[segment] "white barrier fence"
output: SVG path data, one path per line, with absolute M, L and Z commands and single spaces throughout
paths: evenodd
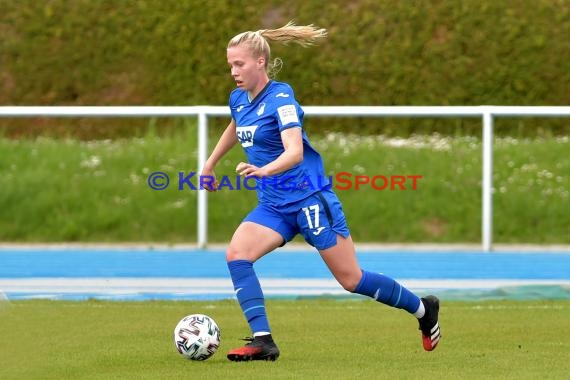
M 366 117 L 478 117 L 482 118 L 482 227 L 482 249 L 487 252 L 492 250 L 492 194 L 493 150 L 493 122 L 495 117 L 570 117 L 570 106 L 304 106 L 305 116 Z M 0 106 L 0 117 L 158 117 L 181 117 L 198 116 L 198 173 L 204 165 L 208 155 L 208 137 L 207 132 L 209 116 L 224 116 L 229 117 L 230 113 L 226 106 Z M 197 199 L 197 242 L 199 247 L 205 248 L 207 244 L 207 191 L 199 191 Z

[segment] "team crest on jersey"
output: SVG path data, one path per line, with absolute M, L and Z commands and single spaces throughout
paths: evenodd
M 238 139 L 243 147 L 245 148 L 253 146 L 253 141 L 255 133 L 255 132 L 258 127 L 259 126 L 256 125 L 252 126 L 238 126 L 236 131 Z
M 257 115 L 260 116 L 264 113 L 265 107 L 266 106 L 265 102 L 262 102 L 259 107 L 257 111 Z

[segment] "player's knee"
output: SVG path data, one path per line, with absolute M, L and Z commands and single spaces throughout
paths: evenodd
M 244 259 L 243 255 L 244 254 L 239 252 L 242 250 L 237 249 L 230 244 L 226 251 L 226 261 L 230 262 L 231 261 L 237 260 Z
M 243 260 L 256 261 L 257 259 L 255 252 L 253 250 L 231 244 L 226 251 L 226 259 L 228 262 L 236 260 Z
M 360 276 L 350 275 L 339 279 L 338 280 L 341 286 L 346 290 L 350 292 L 354 292 L 358 285 L 360 281 Z
M 352 281 L 350 282 L 346 282 L 341 284 L 345 290 L 346 290 L 352 293 L 354 292 L 358 284 L 358 282 L 356 281 Z
M 347 291 L 354 293 L 359 284 L 362 277 L 362 271 L 355 272 L 345 273 L 339 276 L 336 276 L 338 283 Z

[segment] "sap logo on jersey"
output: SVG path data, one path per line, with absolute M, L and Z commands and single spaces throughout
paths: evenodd
M 253 146 L 253 140 L 255 133 L 255 132 L 258 127 L 259 126 L 256 125 L 252 126 L 238 126 L 237 129 L 237 136 L 240 142 L 244 148 Z

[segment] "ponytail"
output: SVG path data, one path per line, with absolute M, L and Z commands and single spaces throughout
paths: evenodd
M 318 28 L 313 25 L 301 26 L 297 26 L 291 21 L 281 28 L 275 29 L 269 29 L 259 30 L 258 33 L 269 41 L 275 41 L 286 45 L 290 42 L 294 42 L 305 47 L 312 45 L 319 39 L 325 38 L 327 35 L 326 29 Z
M 326 29 L 318 28 L 313 25 L 300 26 L 296 25 L 291 21 L 282 27 L 277 29 L 264 29 L 254 32 L 248 31 L 237 35 L 230 40 L 227 47 L 229 48 L 244 44 L 247 44 L 251 52 L 254 57 L 265 57 L 266 69 L 270 77 L 273 77 L 280 69 L 282 65 L 282 61 L 278 58 L 270 63 L 270 49 L 268 41 L 275 41 L 287 46 L 291 41 L 305 47 L 311 46 L 319 40 L 327 37 L 327 33 Z

